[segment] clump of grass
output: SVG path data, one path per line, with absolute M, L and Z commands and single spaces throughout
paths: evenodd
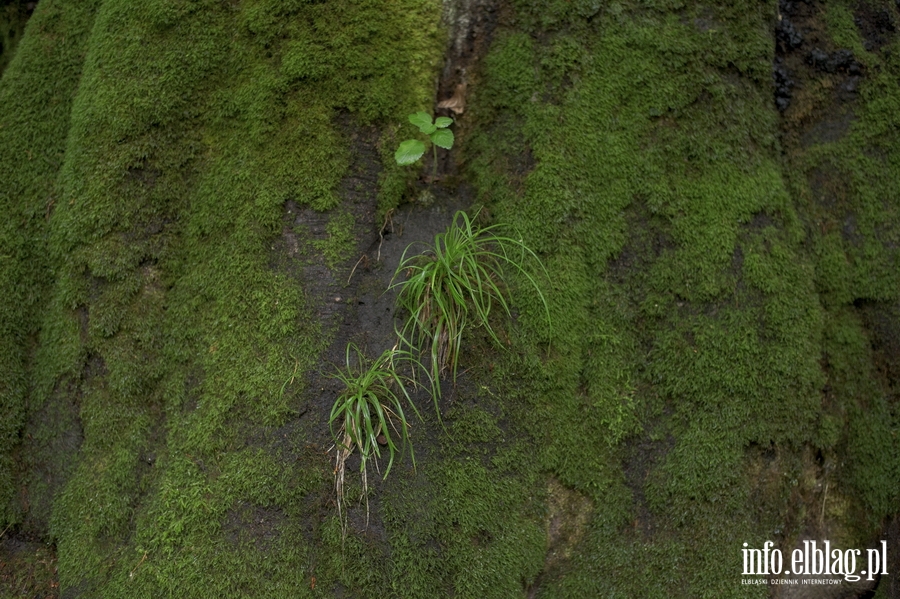
M 346 461 L 356 448 L 361 456 L 360 470 L 363 484 L 363 495 L 367 492 L 367 465 L 370 459 L 381 457 L 383 445 L 387 448 L 389 456 L 384 478 L 389 474 L 396 454 L 408 446 L 414 466 L 415 460 L 409 437 L 410 425 L 403 405 L 405 400 L 417 416 L 421 417 L 410 397 L 407 386 L 416 386 L 415 370 L 421 365 L 411 353 L 395 345 L 370 362 L 358 347 L 351 343 L 346 348 L 345 367 L 333 375 L 345 386 L 332 408 L 329 422 L 336 440 L 337 453 L 335 473 L 339 512 L 343 498 Z M 341 429 L 335 434 L 334 426 L 337 421 L 341 423 Z M 409 366 L 409 375 L 401 374 L 404 366 Z
M 520 272 L 538 293 L 550 324 L 549 309 L 538 284 L 523 266 L 526 259 L 532 258 L 544 269 L 539 257 L 520 240 L 499 234 L 501 224 L 478 228 L 464 211 L 457 211 L 448 230 L 435 236 L 434 244 L 418 255 L 408 255 L 415 244 L 406 247 L 390 287 L 401 287 L 397 302 L 410 313 L 400 333 L 401 339 L 411 347 L 429 346 L 430 369 L 435 395 L 440 393 L 439 376 L 449 371 L 455 381 L 463 335 L 469 327 L 483 327 L 495 343 L 502 345 L 490 322 L 491 311 L 497 307 L 510 318 L 511 314 L 503 279 L 503 267 L 510 267 Z M 402 273 L 406 273 L 407 279 L 395 283 Z

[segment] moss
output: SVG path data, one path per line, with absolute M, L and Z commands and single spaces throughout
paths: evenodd
M 885 310 L 897 302 L 900 283 L 896 267 L 898 230 L 898 158 L 895 141 L 897 101 L 900 96 L 896 39 L 889 39 L 883 47 L 866 44 L 865 12 L 883 10 L 887 5 L 876 3 L 854 6 L 836 2 L 827 4 L 825 15 L 829 35 L 835 46 L 849 48 L 866 69 L 857 97 L 837 100 L 834 95 L 817 98 L 817 108 L 836 113 L 842 127 L 803 146 L 789 147 L 789 167 L 799 175 L 794 183 L 803 219 L 810 224 L 810 240 L 815 255 L 816 285 L 827 311 L 823 353 L 827 383 L 827 416 L 821 423 L 822 445 L 835 447 L 847 466 L 838 470 L 848 506 L 845 516 L 858 522 L 851 534 L 866 540 L 880 525 L 880 521 L 895 511 L 897 494 L 890 482 L 900 466 L 897 441 L 896 394 L 890 389 L 890 380 L 879 373 L 871 350 L 878 334 L 860 318 L 867 303 Z M 832 88 L 841 82 L 838 75 L 828 78 Z
M 23 1 L 17 0 L 13 2 L 6 2 L 0 12 L 0 73 L 1 75 L 15 54 L 16 49 L 23 34 L 30 12 Z
M 1 311 L 4 427 L 0 456 L 30 474 L 3 479 L 8 523 L 47 527 L 59 550 L 60 585 L 66 594 L 101 597 L 334 595 L 463 596 L 747 596 L 735 581 L 735 538 L 754 544 L 798 534 L 822 473 L 807 462 L 814 449 L 849 462 L 833 475 L 828 516 L 842 522 L 871 518 L 848 532 L 861 539 L 897 502 L 896 410 L 873 366 L 872 334 L 854 312 L 853 301 L 896 302 L 896 172 L 897 60 L 874 52 L 849 135 L 782 158 L 771 88 L 773 2 L 695 7 L 679 2 L 513 2 L 498 30 L 469 98 L 473 130 L 461 149 L 465 173 L 488 212 L 540 252 L 550 276 L 540 274 L 554 327 L 546 328 L 541 300 L 519 281 L 509 352 L 497 352 L 484 337 L 467 347 L 468 372 L 448 399 L 442 424 L 430 418 L 414 427 L 418 473 L 399 463 L 388 481 L 373 484 L 371 525 L 361 504 L 341 523 L 329 502 L 332 474 L 313 421 L 294 418 L 317 393 L 314 371 L 333 334 L 318 321 L 312 284 L 271 265 L 271 247 L 282 230 L 284 202 L 329 213 L 328 238 L 315 244 L 332 268 L 346 259 L 357 223 L 337 193 L 353 151 L 337 114 L 380 128 L 379 210 L 388 212 L 406 192 L 410 173 L 391 164 L 397 123 L 431 102 L 440 40 L 435 3 L 152 1 L 135 6 L 43 0 L 1 85 L 0 191 L 14 216 L 0 233 L 0 254 L 15 263 L 0 282 L 15 297 Z M 827 17 L 850 35 L 844 12 Z M 32 509 L 11 498 L 23 487 Z M 28 152 L 47 160 L 18 164 Z M 819 170 L 835 175 L 816 186 Z
M 398 593 L 411 597 L 433 596 L 436 591 L 443 593 L 454 592 L 464 596 L 507 597 L 534 581 L 541 568 L 546 548 L 543 526 L 532 490 L 537 482 L 531 473 L 522 474 L 523 448 L 517 444 L 505 445 L 493 433 L 489 438 L 496 451 L 489 462 L 479 452 L 466 449 L 464 438 L 453 444 L 443 459 L 419 460 L 421 470 L 414 483 L 394 482 L 395 487 L 383 498 L 383 514 L 392 550 L 392 584 Z
M 0 198 L 5 216 L 0 233 L 0 293 L 5 298 L 0 309 L 0 466 L 0 519 L 5 525 L 20 521 L 23 513 L 11 502 L 14 492 L 14 464 L 11 453 L 19 441 L 26 416 L 30 380 L 29 371 L 35 349 L 35 338 L 50 281 L 47 256 L 47 221 L 59 202 L 59 189 L 55 182 L 63 157 L 72 104 L 81 71 L 84 50 L 97 3 L 89 2 L 69 7 L 46 1 L 36 12 L 13 60 L 4 72 L 0 88 Z M 64 356 L 71 345 L 62 342 L 58 354 Z M 15 4 L 2 9 L 25 9 Z
M 825 8 L 824 18 L 829 36 L 836 46 L 851 50 L 856 58 L 867 64 L 873 57 L 864 47 L 857 26 L 854 22 L 853 8 L 850 4 L 840 1 L 828 2 Z
M 900 446 L 896 439 L 896 431 L 900 425 L 889 398 L 880 385 L 873 367 L 870 338 L 854 311 L 845 307 L 831 311 L 825 339 L 825 350 L 829 365 L 829 380 L 846 422 L 843 440 L 845 446 L 842 450 L 848 465 L 840 471 L 846 485 L 857 490 L 855 510 L 860 521 L 860 537 L 869 528 L 877 528 L 882 518 L 892 513 L 900 498 L 896 486 L 886 482 L 900 476 Z
M 772 54 L 770 27 L 775 5 L 727 5 L 705 8 L 615 4 L 585 18 L 572 4 L 543 11 L 518 3 L 515 28 L 500 31 L 482 74 L 488 88 L 473 108 L 485 125 L 465 148 L 483 200 L 499 218 L 515 225 L 539 250 L 553 277 L 551 310 L 555 325 L 548 357 L 534 351 L 540 328 L 535 307 L 523 301 L 521 361 L 504 360 L 503 373 L 533 410 L 528 430 L 541 450 L 536 463 L 593 500 L 597 509 L 574 563 L 544 588 L 546 595 L 736 596 L 747 592 L 729 583 L 734 575 L 725 538 L 753 541 L 797 533 L 777 520 L 794 508 L 783 477 L 765 492 L 767 511 L 753 510 L 758 492 L 748 473 L 750 446 L 780 447 L 786 456 L 822 439 L 838 445 L 833 423 L 819 421 L 825 375 L 820 366 L 824 319 L 816 282 L 818 262 L 806 252 L 804 220 L 785 184 L 777 139 L 778 121 L 768 91 Z M 523 152 L 523 142 L 537 163 L 529 173 L 517 172 L 496 154 Z M 635 466 L 628 456 L 644 445 L 655 448 L 652 460 Z M 691 572 L 673 581 L 677 558 L 690 552 Z M 866 451 L 885 451 L 881 440 Z M 563 47 L 567 60 L 554 60 Z
M 355 221 L 351 213 L 341 213 L 330 220 L 326 226 L 328 239 L 313 241 L 313 245 L 317 251 L 323 255 L 329 268 L 334 268 L 338 263 L 350 258 L 355 239 L 353 233 Z
M 3 599 L 15 599 L 24 595 L 39 596 L 52 596 L 57 592 L 58 586 L 55 574 L 56 566 L 56 554 L 51 546 L 34 543 L 23 543 L 15 544 L 3 545 L 1 551 L 3 556 L 0 560 L 0 595 Z
M 22 141 L 4 147 L 4 198 L 29 225 L 24 234 L 11 226 L 3 233 L 4 253 L 15 252 L 16 264 L 28 264 L 26 253 L 40 257 L 34 276 L 11 270 L 8 286 L 51 298 L 39 303 L 24 296 L 4 313 L 4 323 L 18 323 L 2 362 L 15 384 L 5 395 L 3 457 L 8 461 L 25 419 L 26 341 L 40 326 L 28 400 L 35 421 L 27 432 L 39 435 L 24 448 L 54 473 L 71 470 L 69 483 L 48 489 L 31 475 L 15 483 L 5 467 L 4 500 L 9 499 L 14 484 L 24 484 L 41 505 L 59 550 L 61 588 L 101 596 L 155 596 L 176 590 L 184 596 L 228 595 L 243 589 L 267 596 L 310 585 L 310 545 L 292 539 L 313 518 L 302 498 L 324 493 L 322 459 L 300 462 L 244 449 L 248 431 L 283 425 L 296 410 L 302 383 L 283 393 L 286 378 L 303 381 L 326 343 L 303 288 L 268 264 L 271 239 L 280 231 L 282 205 L 289 199 L 315 210 L 334 210 L 323 251 L 332 264 L 346 255 L 354 222 L 334 192 L 348 165 L 347 139 L 334 120 L 339 111 L 350 111 L 358 122 L 385 125 L 430 99 L 438 43 L 436 7 L 419 1 L 385 7 L 380 3 L 184 3 L 163 1 L 128 7 L 112 3 L 88 6 L 48 0 L 42 3 L 0 90 L 17 101 L 4 104 L 1 133 Z M 284 536 L 228 540 L 228 519 L 253 519 L 254 510 L 284 515 Z M 84 441 L 59 464 L 61 447 L 42 453 L 35 445 L 80 426 Z M 335 565 L 318 574 L 324 583 L 366 589 L 372 583 Z M 44 47 L 58 35 L 72 41 L 61 58 L 46 59 Z M 39 419 L 63 405 L 75 405 L 76 418 L 48 424 Z M 21 169 L 13 154 L 46 156 L 38 170 Z M 327 545 L 322 561 L 340 565 L 341 543 Z M 46 138 L 34 147 L 20 147 L 38 132 Z M 214 573 L 229 572 L 215 585 L 208 585 Z

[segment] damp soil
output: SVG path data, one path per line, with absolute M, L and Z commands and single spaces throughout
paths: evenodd
M 318 316 L 322 327 L 332 340 L 320 355 L 321 368 L 312 374 L 307 383 L 306 405 L 301 408 L 305 418 L 327 424 L 327 420 L 340 384 L 330 376 L 334 371 L 345 364 L 347 347 L 352 344 L 359 348 L 367 358 L 373 358 L 395 345 L 397 338 L 396 329 L 404 316 L 396 309 L 397 285 L 403 276 L 394 276 L 404 254 L 411 256 L 422 252 L 433 243 L 436 235 L 446 230 L 457 211 L 467 208 L 471 203 L 471 191 L 465 186 L 452 190 L 434 184 L 422 189 L 414 201 L 389 212 L 376 225 L 373 212 L 357 222 L 355 234 L 356 246 L 351 258 L 334 267 L 329 267 L 321 255 L 305 265 L 298 257 L 293 274 L 302 279 L 309 303 L 319 307 Z M 290 248 L 294 242 L 289 231 L 301 227 L 324 231 L 320 215 L 288 206 L 285 217 L 292 224 L 285 227 L 284 247 Z

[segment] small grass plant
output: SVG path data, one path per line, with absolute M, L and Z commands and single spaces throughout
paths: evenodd
M 346 463 L 354 450 L 359 450 L 363 497 L 368 495 L 367 466 L 371 459 L 381 457 L 383 445 L 389 454 L 384 476 L 388 476 L 396 454 L 408 446 L 414 467 L 415 459 L 409 437 L 410 426 L 404 404 L 422 418 L 407 389 L 418 386 L 418 373 L 422 372 L 429 381 L 435 404 L 440 393 L 440 375 L 450 371 L 455 382 L 463 334 L 470 327 L 483 327 L 497 344 L 501 343 L 489 320 L 496 305 L 508 318 L 511 314 L 503 279 L 503 268 L 510 267 L 519 271 L 537 291 L 550 322 L 547 303 L 536 281 L 522 265 L 529 257 L 543 267 L 537 255 L 520 240 L 500 234 L 501 225 L 479 228 L 464 211 L 457 211 L 449 229 L 435 236 L 434 244 L 420 254 L 410 255 L 415 243 L 405 249 L 389 288 L 400 287 L 398 303 L 410 313 L 394 346 L 370 361 L 354 343 L 347 344 L 344 367 L 332 376 L 344 385 L 332 408 L 329 421 L 336 444 L 335 485 L 340 515 L 344 498 Z M 430 359 L 430 368 L 425 368 L 417 357 L 423 344 Z M 406 272 L 405 280 L 397 281 Z
M 346 462 L 355 449 L 359 450 L 363 495 L 367 495 L 367 464 L 373 458 L 381 458 L 382 446 L 386 446 L 389 455 L 384 477 L 390 472 L 396 454 L 408 446 L 414 466 L 415 462 L 412 446 L 409 442 L 409 422 L 404 406 L 405 402 L 417 416 L 421 417 L 409 394 L 408 387 L 417 385 L 416 371 L 421 369 L 421 365 L 412 353 L 397 346 L 387 350 L 373 360 L 369 360 L 357 346 L 351 343 L 346 346 L 345 366 L 333 375 L 344 387 L 333 406 L 329 421 L 337 448 L 335 474 L 339 513 L 343 499 Z M 335 423 L 340 423 L 340 429 L 335 433 Z M 408 368 L 409 375 L 402 373 Z
M 420 133 L 427 135 L 432 144 L 433 154 L 433 177 L 437 178 L 437 146 L 448 150 L 452 148 L 454 143 L 454 134 L 449 128 L 453 121 L 450 117 L 437 117 L 433 122 L 430 114 L 421 111 L 407 116 L 410 123 L 419 128 Z M 401 143 L 395 154 L 395 161 L 400 165 L 412 164 L 418 161 L 425 152 L 426 146 L 421 140 L 411 139 Z
M 440 375 L 449 371 L 455 382 L 463 336 L 469 327 L 483 327 L 494 342 L 502 345 L 490 321 L 491 312 L 499 309 L 509 318 L 511 313 L 503 276 L 503 268 L 512 268 L 522 274 L 539 295 L 550 325 L 549 308 L 537 282 L 524 266 L 528 259 L 534 260 L 543 270 L 543 265 L 537 255 L 520 240 L 502 234 L 502 225 L 478 227 L 464 211 L 457 211 L 448 230 L 435 236 L 434 243 L 421 254 L 410 255 L 416 243 L 406 247 L 392 281 L 391 288 L 399 287 L 398 304 L 410 313 L 399 335 L 409 347 L 418 348 L 425 344 L 430 360 L 430 372 L 437 399 Z

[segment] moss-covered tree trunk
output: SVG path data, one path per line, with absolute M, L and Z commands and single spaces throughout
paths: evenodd
M 803 596 L 797 588 L 745 584 L 741 549 L 771 541 L 786 555 L 809 539 L 845 549 L 888 546 L 888 576 L 833 585 L 839 596 L 900 597 L 900 120 L 900 11 L 886 0 L 690 4 L 674 1 L 300 0 L 39 0 L 17 45 L 3 48 L 0 110 L 0 597 L 57 592 L 64 597 L 722 597 Z M 358 460 L 348 466 L 347 505 L 338 516 L 329 414 L 340 385 L 330 377 L 351 341 L 373 356 L 392 343 L 395 315 L 390 278 L 407 243 L 433 237 L 461 206 L 485 223 L 501 223 L 540 255 L 547 272 L 534 271 L 551 310 L 549 327 L 540 300 L 515 271 L 507 273 L 514 318 L 496 320 L 501 346 L 477 329 L 464 339 L 458 382 L 445 381 L 438 416 L 427 393 L 415 395 L 424 420 L 411 422 L 416 469 L 407 455 L 385 480 L 371 467 L 368 501 L 359 501 Z M 392 153 L 412 132 L 407 113 L 429 111 L 454 94 L 456 147 L 436 165 L 398 168 Z M 15 31 L 30 9 L 3 20 L 4 32 Z

